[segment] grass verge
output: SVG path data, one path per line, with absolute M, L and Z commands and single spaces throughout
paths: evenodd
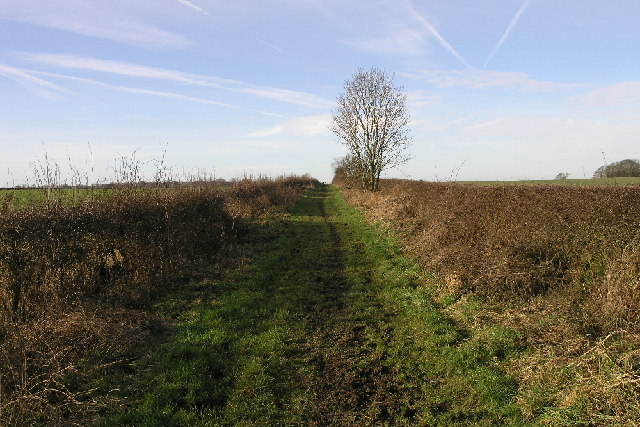
M 333 200 L 348 226 L 345 242 L 350 242 L 349 247 L 352 280 L 371 288 L 387 317 L 387 324 L 375 340 L 388 352 L 385 362 L 392 370 L 406 397 L 404 413 L 413 415 L 406 421 L 412 425 L 523 425 L 520 412 L 514 400 L 518 387 L 515 381 L 504 371 L 504 363 L 522 350 L 517 332 L 507 328 L 489 327 L 472 336 L 444 313 L 444 305 L 435 302 L 432 293 L 435 276 L 422 270 L 402 253 L 397 238 L 380 226 L 368 224 L 360 211 L 345 205 L 340 197 Z M 359 313 L 368 313 L 364 307 Z

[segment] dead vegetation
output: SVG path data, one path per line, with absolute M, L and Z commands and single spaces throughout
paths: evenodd
M 314 180 L 292 177 L 279 179 L 242 180 L 225 186 L 207 182 L 174 188 L 125 188 L 99 193 L 72 204 L 49 198 L 44 202 L 16 208 L 10 203 L 4 203 L 0 212 L 0 425 L 13 425 L 81 423 L 108 406 L 122 393 L 122 384 L 109 383 L 109 374 L 116 373 L 119 378 L 126 378 L 148 346 L 167 328 L 149 313 L 150 304 L 208 269 L 234 256 L 238 240 L 250 234 L 256 220 L 265 215 L 283 213 Z
M 400 232 L 408 252 L 427 267 L 438 272 L 439 282 L 435 297 L 467 328 L 478 330 L 494 325 L 502 325 L 521 332 L 527 349 L 519 358 L 511 360 L 509 370 L 520 382 L 519 400 L 528 419 L 560 425 L 632 425 L 640 416 L 640 245 L 640 189 L 636 186 L 606 187 L 552 186 L 480 186 L 395 180 L 385 180 L 377 194 L 345 189 L 345 195 L 350 202 L 364 208 L 371 219 L 385 222 Z

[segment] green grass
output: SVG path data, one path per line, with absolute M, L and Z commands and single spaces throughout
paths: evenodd
M 506 328 L 490 327 L 473 337 L 459 327 L 432 298 L 430 288 L 435 277 L 403 256 L 394 237 L 382 228 L 368 224 L 361 213 L 346 204 L 337 189 L 321 186 L 304 194 L 287 221 L 269 225 L 279 233 L 250 266 L 228 277 L 191 284 L 200 296 L 194 302 L 166 301 L 161 309 L 178 317 L 178 329 L 173 339 L 162 346 L 152 360 L 153 366 L 139 386 L 146 394 L 129 397 L 129 409 L 113 414 L 98 423 L 105 426 L 304 425 L 315 423 L 337 425 L 523 425 L 521 413 L 513 401 L 519 386 L 504 372 L 503 363 L 522 351 L 518 334 Z
M 85 201 L 88 199 L 98 199 L 103 200 L 124 191 L 138 193 L 160 191 L 179 191 L 183 188 L 161 188 L 150 187 L 146 188 L 126 187 L 120 188 L 54 188 L 49 190 L 45 189 L 28 188 L 14 189 L 0 189 L 0 207 L 15 209 L 21 209 L 30 206 L 36 206 L 45 204 L 49 202 L 59 203 L 63 205 L 71 205 Z M 224 191 L 224 186 L 217 187 Z
M 54 189 L 50 190 L 42 189 L 6 189 L 0 190 L 0 207 L 3 206 L 14 209 L 20 209 L 29 206 L 40 205 L 50 201 L 62 202 L 64 204 L 70 204 L 77 203 L 88 198 L 102 196 L 114 191 L 109 189 L 81 189 L 66 188 L 62 189 Z

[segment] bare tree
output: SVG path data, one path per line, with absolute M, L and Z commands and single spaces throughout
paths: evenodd
M 348 149 L 348 158 L 355 163 L 354 169 L 358 171 L 363 188 L 374 191 L 378 189 L 381 171 L 404 163 L 410 158 L 405 152 L 411 142 L 408 129 L 409 115 L 406 106 L 406 96 L 402 87 L 395 85 L 394 74 L 375 68 L 367 70 L 359 69 L 344 85 L 344 92 L 337 99 L 338 106 L 333 115 L 331 129 Z

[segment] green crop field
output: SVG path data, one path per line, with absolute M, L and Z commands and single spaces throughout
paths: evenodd
M 4 206 L 12 208 L 22 208 L 31 205 L 36 205 L 45 203 L 48 201 L 53 201 L 60 202 L 64 204 L 72 204 L 91 197 L 96 197 L 104 194 L 112 190 L 104 189 L 65 188 L 63 189 L 57 188 L 49 190 L 45 189 L 22 188 L 20 189 L 4 189 L 0 190 L 0 206 Z

